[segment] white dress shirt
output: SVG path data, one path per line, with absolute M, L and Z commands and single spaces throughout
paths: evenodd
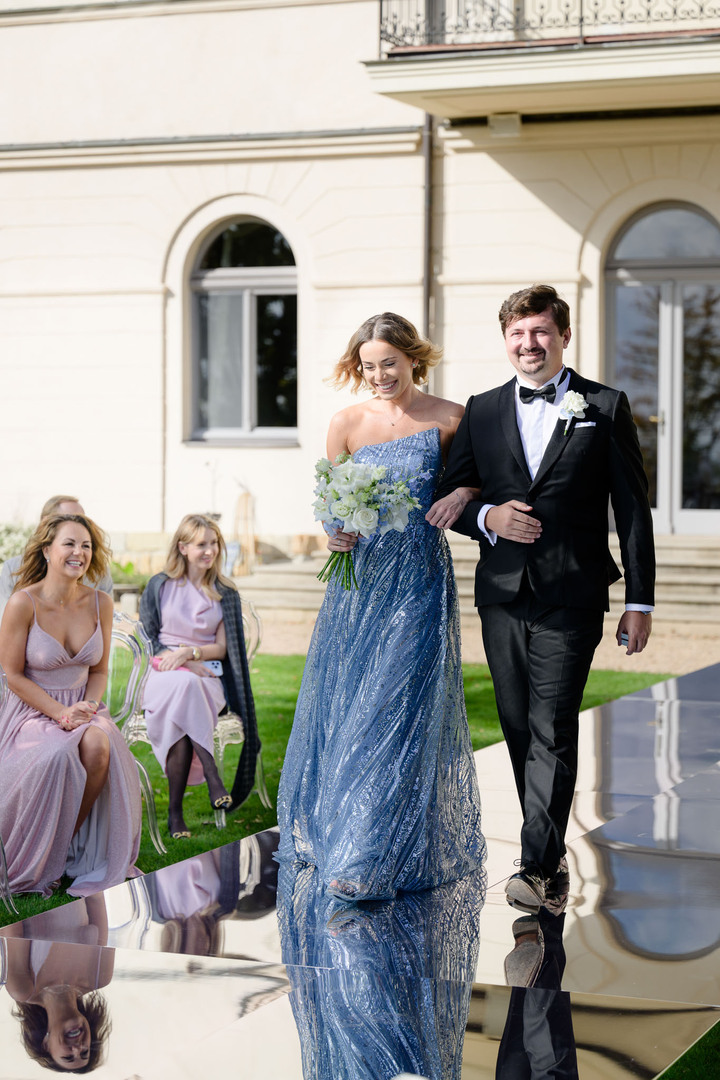
M 556 396 L 553 404 L 540 397 L 524 403 L 520 400 L 519 386 L 527 386 L 534 390 L 539 388 L 518 375 L 516 379 L 515 394 L 515 408 L 519 432 L 531 478 L 535 478 L 546 449 L 558 420 L 562 418 L 560 412 L 560 405 L 569 386 L 570 373 L 563 367 L 554 377 L 542 385 L 548 385 L 553 382 L 556 386 Z M 485 519 L 488 512 L 495 504 L 484 504 L 478 514 L 478 526 L 493 546 L 497 540 L 497 533 L 485 527 Z M 649 614 L 655 609 L 649 606 L 627 603 L 624 609 L 628 611 L 641 611 Z
M 519 432 L 531 478 L 535 478 L 544 454 L 560 415 L 560 404 L 569 386 L 570 374 L 563 366 L 553 378 L 547 381 L 543 386 L 553 383 L 556 387 L 555 401 L 551 404 L 543 398 L 536 398 L 524 404 L 520 399 L 519 386 L 525 386 L 534 390 L 540 388 L 518 375 L 516 379 L 515 392 L 515 410 Z M 478 526 L 494 546 L 498 535 L 485 527 L 485 517 L 494 504 L 484 504 L 478 515 Z

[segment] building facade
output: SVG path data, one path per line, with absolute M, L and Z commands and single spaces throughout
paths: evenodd
M 404 313 L 444 346 L 446 359 L 433 375 L 433 391 L 458 400 L 510 377 L 497 322 L 497 307 L 510 292 L 533 281 L 552 281 L 575 313 L 569 361 L 583 373 L 627 388 L 641 434 L 660 533 L 714 533 L 720 516 L 720 62 L 720 13 L 691 2 L 674 23 L 650 3 L 618 15 L 595 4 L 591 22 L 570 10 L 474 3 L 456 8 L 427 0 L 179 0 L 23 6 L 0 0 L 0 374 L 3 425 L 0 443 L 0 520 L 32 521 L 47 495 L 68 489 L 128 549 L 171 531 L 187 511 L 217 512 L 226 536 L 256 537 L 267 551 L 299 551 L 297 537 L 318 533 L 310 508 L 313 471 L 332 412 L 354 399 L 324 383 L 350 335 L 367 316 L 386 309 Z

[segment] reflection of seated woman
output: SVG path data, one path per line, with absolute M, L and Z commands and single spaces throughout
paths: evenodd
M 148 734 L 155 754 L 168 776 L 169 792 L 168 828 L 174 839 L 190 836 L 183 815 L 182 801 L 186 786 L 207 781 L 211 807 L 217 809 L 239 805 L 251 791 L 259 743 L 243 636 L 240 600 L 233 583 L 221 574 L 226 549 L 219 528 L 211 518 L 188 514 L 181 522 L 171 544 L 165 570 L 151 579 L 141 599 L 140 617 L 152 644 L 155 662 L 146 686 L 144 704 Z M 244 719 L 245 740 L 232 795 L 227 794 L 214 759 L 214 729 L 225 702 Z M 205 661 L 222 662 L 222 676 L 215 675 Z
M 6 988 L 17 1004 L 13 1012 L 21 1021 L 22 1039 L 28 1054 L 42 1066 L 58 1071 L 90 1072 L 101 1063 L 105 1043 L 111 1027 L 105 1000 L 97 990 L 111 982 L 114 965 L 114 950 L 100 947 L 26 940 L 9 937 L 3 946 L 7 949 L 7 977 Z
M 106 571 L 108 551 L 98 527 L 82 515 L 57 515 L 41 523 L 26 548 L 16 590 L 5 609 L 0 630 L 0 659 L 11 691 L 0 713 L 0 830 L 5 846 L 11 890 L 15 892 L 37 891 L 49 896 L 51 883 L 66 873 L 74 880 L 69 892 L 80 897 L 113 885 L 138 873 L 133 864 L 138 852 L 141 824 L 141 805 L 136 763 L 106 709 L 98 704 L 106 687 L 113 603 L 108 596 L 80 583 L 85 574 L 94 582 Z

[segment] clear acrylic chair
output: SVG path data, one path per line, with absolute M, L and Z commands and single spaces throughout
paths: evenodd
M 139 717 L 144 728 L 142 705 L 144 688 L 151 666 L 151 649 L 149 640 L 141 624 L 130 616 L 116 611 L 113 615 L 112 636 L 107 688 L 104 696 L 112 718 L 121 731 L 129 748 L 136 741 L 149 741 L 145 732 L 145 739 L 132 738 L 133 725 Z M 167 850 L 160 835 L 153 791 L 147 770 L 143 763 L 135 757 L 141 788 L 145 803 L 149 834 L 154 845 L 159 854 L 166 854 Z
M 214 735 L 214 755 L 221 777 L 223 773 L 223 765 L 226 746 L 243 743 L 244 739 L 244 729 L 241 717 L 228 709 L 219 716 Z M 243 617 L 243 629 L 248 663 L 250 666 L 262 640 L 262 626 L 260 618 L 253 604 L 241 598 Z M 270 810 L 272 806 L 266 787 L 261 751 L 257 760 L 255 780 L 255 787 L 262 805 Z M 225 810 L 215 810 L 215 826 L 220 829 L 226 826 Z
M 19 917 L 19 913 L 16 907 L 10 890 L 6 858 L 2 837 L 0 835 L 0 896 L 7 911 L 11 914 Z M 7 682 L 5 674 L 0 666 L 0 710 L 3 707 L 7 692 Z
M 223 776 L 225 749 L 230 745 L 243 743 L 244 739 L 244 729 L 241 718 L 235 713 L 228 710 L 220 715 L 214 734 L 214 755 L 220 775 Z M 243 632 L 245 640 L 248 663 L 250 664 L 261 642 L 262 628 L 260 618 L 251 602 L 242 600 L 243 618 Z M 140 706 L 130 711 L 123 725 L 122 730 L 128 746 L 141 742 L 150 745 L 144 714 Z M 261 754 L 259 754 L 256 769 L 255 786 L 262 805 L 268 809 L 273 808 L 267 791 Z M 226 828 L 226 815 L 224 810 L 214 810 L 215 822 L 217 829 Z M 146 636 L 140 625 L 141 637 L 149 644 Z M 147 672 L 143 679 L 143 686 L 147 676 Z M 132 620 L 127 620 L 137 626 Z

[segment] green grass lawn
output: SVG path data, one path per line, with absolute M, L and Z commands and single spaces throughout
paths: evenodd
M 658 1080 L 710 1080 L 718 1075 L 718 1063 L 720 1059 L 720 1020 L 712 1028 L 675 1062 L 659 1075 Z
M 138 865 L 145 873 L 270 827 L 276 823 L 275 810 L 265 810 L 255 792 L 238 811 L 228 817 L 226 830 L 216 829 L 205 785 L 189 788 L 185 798 L 184 817 L 193 834 L 190 840 L 172 841 L 167 834 L 167 782 L 149 747 L 142 745 L 132 748 L 148 768 L 155 794 L 158 817 L 168 852 L 164 857 L 156 852 L 144 826 Z M 304 656 L 258 655 L 253 662 L 252 679 L 261 738 L 266 781 L 271 801 L 275 806 L 280 773 L 290 731 L 304 664 Z M 464 668 L 465 693 L 473 748 L 478 749 L 499 741 L 501 736 L 489 671 L 485 665 L 467 664 Z M 592 671 L 583 700 L 583 708 L 601 704 L 670 676 L 644 673 L 627 674 L 607 671 Z M 66 881 L 56 895 L 47 900 L 28 894 L 15 898 L 22 918 L 73 899 L 65 894 Z M 228 748 L 225 758 L 225 782 L 230 787 L 241 748 L 233 746 Z M 0 926 L 13 920 L 3 911 L 0 915 Z

